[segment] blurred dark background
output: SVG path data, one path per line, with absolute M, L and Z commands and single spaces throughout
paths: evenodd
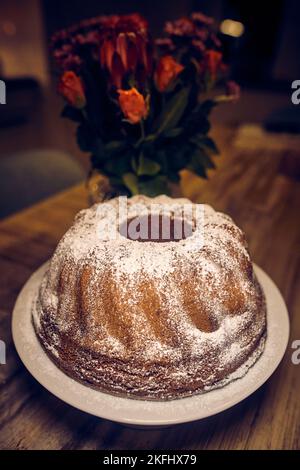
M 83 178 L 89 161 L 78 151 L 73 134 L 74 130 L 71 123 L 59 118 L 61 100 L 56 94 L 48 48 L 49 38 L 53 32 L 82 19 L 101 14 L 141 12 L 147 18 L 154 36 L 160 36 L 165 21 L 189 14 L 193 11 L 201 11 L 215 18 L 224 40 L 233 65 L 233 77 L 242 87 L 242 97 L 236 105 L 225 105 L 213 114 L 214 126 L 231 126 L 256 125 L 272 131 L 296 134 L 300 130 L 299 108 L 291 104 L 291 82 L 300 78 L 300 64 L 298 48 L 300 44 L 300 29 L 298 23 L 300 15 L 300 2 L 296 0 L 275 0 L 271 2 L 236 0 L 101 0 L 0 0 L 0 77 L 7 83 L 7 105 L 0 105 L 0 187 L 12 174 L 22 186 L 27 170 L 27 188 L 28 198 L 24 198 L 23 207 Z M 41 167 L 46 168 L 50 161 L 53 167 L 54 174 L 66 175 L 54 184 L 55 176 L 44 182 L 40 177 Z M 15 203 L 0 208 L 0 217 L 20 208 L 20 201 Z M 36 185 L 34 177 L 35 171 L 41 187 L 35 194 L 31 188 Z M 68 165 L 69 158 L 73 159 L 73 174 Z M 60 162 L 61 167 L 54 165 L 55 161 Z

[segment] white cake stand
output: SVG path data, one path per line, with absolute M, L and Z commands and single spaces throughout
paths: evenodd
M 260 358 L 244 377 L 240 378 L 221 388 L 196 396 L 163 402 L 158 402 L 130 399 L 118 397 L 96 391 L 73 380 L 56 367 L 43 350 L 35 334 L 31 321 L 31 314 L 32 302 L 35 297 L 48 263 L 39 268 L 30 278 L 25 285 L 19 295 L 14 308 L 12 322 L 13 339 L 18 353 L 22 361 L 33 377 L 49 391 L 56 396 L 67 403 L 83 411 L 99 417 L 129 425 L 143 426 L 164 426 L 188 422 L 205 418 L 227 409 L 240 402 L 254 392 L 268 379 L 278 366 L 283 357 L 287 347 L 289 335 L 289 318 L 285 303 L 277 287 L 266 273 L 256 265 L 255 272 L 264 290 L 267 302 L 268 334 L 264 352 Z

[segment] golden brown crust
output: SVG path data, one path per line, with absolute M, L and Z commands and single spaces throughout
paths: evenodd
M 99 241 L 95 235 L 96 215 L 109 219 L 116 200 L 82 212 L 58 246 L 41 286 L 33 314 L 33 323 L 41 343 L 52 360 L 69 376 L 89 386 L 109 393 L 143 399 L 162 400 L 184 397 L 223 385 L 240 368 L 247 369 L 261 354 L 266 333 L 266 306 L 263 292 L 254 274 L 244 235 L 226 215 L 218 213 L 208 206 L 204 206 L 204 245 L 199 248 L 197 244 L 197 233 L 188 239 L 172 243 L 141 243 L 127 239 L 110 242 Z M 128 202 L 131 213 L 147 208 L 152 200 L 144 197 L 135 197 Z M 177 204 L 179 210 L 184 201 L 162 198 L 162 204 Z

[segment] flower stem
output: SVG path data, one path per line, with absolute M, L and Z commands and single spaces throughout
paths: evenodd
M 89 120 L 88 117 L 86 109 L 83 108 L 81 111 L 83 117 L 87 122 Z
M 145 138 L 145 131 L 143 118 L 140 122 L 141 134 L 141 140 L 142 142 Z

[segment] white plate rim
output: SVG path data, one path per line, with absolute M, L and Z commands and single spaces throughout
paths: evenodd
M 290 329 L 288 311 L 280 291 L 272 280 L 261 268 L 254 264 L 254 270 L 264 290 L 267 302 L 268 334 L 264 352 L 255 364 L 249 370 L 245 376 L 222 387 L 203 394 L 175 400 L 162 402 L 140 400 L 118 397 L 97 391 L 74 380 L 62 372 L 50 359 L 44 351 L 35 334 L 31 321 L 31 311 L 32 301 L 47 267 L 48 261 L 37 270 L 30 277 L 23 287 L 17 298 L 12 315 L 12 335 L 16 350 L 21 360 L 29 372 L 41 385 L 58 398 L 70 405 L 80 410 L 95 416 L 124 424 L 142 426 L 160 426 L 173 425 L 203 419 L 221 412 L 237 404 L 249 396 L 264 384 L 277 368 L 285 353 L 288 343 Z M 43 366 L 38 369 L 37 364 Z

